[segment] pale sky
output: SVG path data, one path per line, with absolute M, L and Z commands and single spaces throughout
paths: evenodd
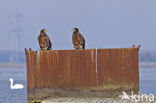
M 20 41 L 20 49 L 23 50 L 26 48 L 39 49 L 37 38 L 38 34 L 40 33 L 40 29 L 44 28 L 47 29 L 47 33 L 50 37 L 53 44 L 53 49 L 73 49 L 72 40 L 72 33 L 71 29 L 74 27 L 79 27 L 80 31 L 84 36 L 86 40 L 86 48 L 114 48 L 129 47 L 133 44 L 142 44 L 141 50 L 156 50 L 156 0 L 0 0 L 0 31 L 1 29 L 0 36 L 0 50 L 10 50 L 12 45 L 11 41 L 15 40 L 11 37 L 11 29 L 15 25 L 10 23 L 10 15 L 14 14 L 15 12 L 19 12 L 23 15 L 22 22 L 23 33 L 20 36 L 21 40 Z

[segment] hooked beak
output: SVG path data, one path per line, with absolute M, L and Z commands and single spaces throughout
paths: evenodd
M 74 31 L 74 28 L 72 28 L 71 31 Z
M 44 32 L 48 31 L 46 30 L 45 28 Z

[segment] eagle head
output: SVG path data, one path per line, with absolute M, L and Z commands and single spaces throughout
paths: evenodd
M 79 29 L 77 28 L 73 28 L 72 31 L 75 32 L 79 32 Z
M 44 33 L 46 32 L 46 29 L 43 29 L 39 32 Z

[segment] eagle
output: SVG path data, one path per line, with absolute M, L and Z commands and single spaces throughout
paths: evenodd
M 46 33 L 45 34 L 46 30 L 47 29 L 42 29 L 40 32 L 39 37 L 38 35 L 38 40 L 41 50 L 51 50 L 52 43 L 51 43 L 50 39 Z
M 141 46 L 142 45 L 138 45 L 136 48 L 138 48 L 138 52 L 139 50 Z M 132 45 L 132 48 L 135 48 L 135 46 L 136 45 Z
M 72 41 L 75 49 L 85 49 L 85 40 L 82 34 L 80 32 L 79 34 L 79 29 L 77 28 L 73 28 L 72 31 L 73 31 L 72 36 Z

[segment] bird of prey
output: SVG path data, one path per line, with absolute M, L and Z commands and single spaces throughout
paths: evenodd
M 142 45 L 138 45 L 136 48 L 138 48 L 138 52 L 139 50 L 141 46 Z M 132 45 L 132 48 L 135 48 L 135 46 L 136 45 Z
M 75 49 L 85 49 L 85 40 L 83 36 L 81 36 L 83 35 L 79 33 L 79 29 L 77 28 L 73 28 L 72 30 L 73 32 L 72 37 L 72 41 Z
M 141 45 L 139 45 L 137 47 L 139 52 Z
M 40 32 L 40 35 L 38 36 L 38 40 L 41 50 L 51 50 L 51 46 L 52 46 L 50 39 L 46 33 L 45 34 L 46 30 L 44 29 L 43 28 Z
M 135 48 L 135 45 L 132 45 L 132 48 Z

